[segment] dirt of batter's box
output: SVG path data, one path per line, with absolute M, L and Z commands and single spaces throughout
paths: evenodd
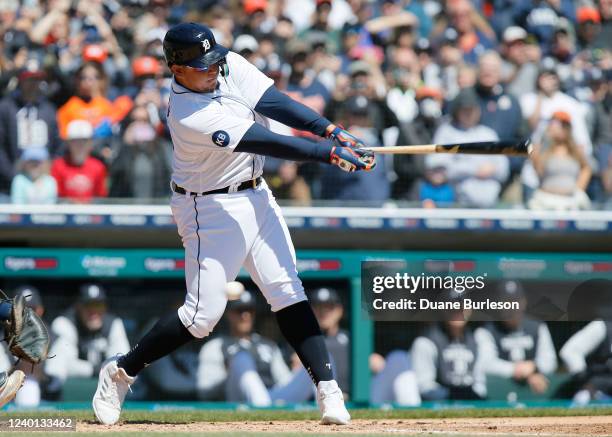
M 408 419 L 396 420 L 392 419 L 376 420 L 366 419 L 355 420 L 348 426 L 324 426 L 315 421 L 306 420 L 302 421 L 204 422 L 181 424 L 165 424 L 122 422 L 113 426 L 106 426 L 83 421 L 77 425 L 77 431 L 88 432 L 140 431 L 145 432 L 219 432 L 261 433 L 265 432 L 274 433 L 317 434 L 327 433 L 340 434 L 438 434 L 487 435 L 531 435 L 548 436 L 569 435 L 592 436 L 612 436 L 612 416 L 585 416 L 569 417 L 525 417 L 430 419 Z

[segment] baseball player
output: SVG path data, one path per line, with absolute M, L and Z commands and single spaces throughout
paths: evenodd
M 594 320 L 570 337 L 561 349 L 559 355 L 573 378 L 572 385 L 579 390 L 574 396 L 574 402 L 581 404 L 586 404 L 592 400 L 602 396 L 607 397 L 612 396 L 612 321 Z
M 475 337 L 480 345 L 483 356 L 483 363 L 486 373 L 507 378 L 512 378 L 519 382 L 526 382 L 534 393 L 544 393 L 548 387 L 548 381 L 545 375 L 553 373 L 557 367 L 556 353 L 549 329 L 545 323 L 537 321 L 524 317 L 524 311 L 512 311 L 512 317 L 502 321 L 490 322 L 475 330 Z M 521 300 L 521 308 L 526 309 L 526 299 L 524 290 L 518 281 L 500 281 L 496 288 L 497 295 L 508 300 Z
M 185 271 L 187 292 L 183 306 L 160 319 L 129 353 L 109 361 L 100 371 L 98 387 L 93 399 L 93 409 L 99 421 L 107 425 L 118 422 L 125 393 L 143 367 L 195 338 L 205 337 L 211 332 L 223 314 L 227 300 L 224 288 L 227 282 L 233 281 L 242 266 L 248 271 L 275 313 L 282 333 L 295 350 L 316 385 L 322 424 L 348 424 L 350 418 L 334 376 L 325 342 L 297 274 L 295 251 L 279 207 L 261 176 L 265 155 L 289 160 L 326 162 L 347 171 L 370 170 L 376 165 L 374 155 L 361 149 L 362 142 L 323 117 L 277 90 L 270 79 L 239 55 L 218 44 L 209 28 L 196 23 L 181 23 L 166 32 L 163 45 L 167 63 L 174 76 L 167 114 L 167 121 L 174 146 L 171 207 L 185 251 Z M 325 138 L 318 142 L 276 134 L 269 130 L 266 117 Z

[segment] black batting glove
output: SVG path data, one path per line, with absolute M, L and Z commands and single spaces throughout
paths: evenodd
M 337 126 L 331 123 L 326 130 L 326 138 L 333 140 L 336 144 L 342 147 L 346 147 L 355 148 L 365 147 L 364 142 L 348 132 L 340 126 Z
M 347 172 L 351 172 L 363 170 L 364 171 L 371 171 L 376 165 L 374 153 L 357 148 L 333 146 L 330 155 L 330 163 L 337 166 Z

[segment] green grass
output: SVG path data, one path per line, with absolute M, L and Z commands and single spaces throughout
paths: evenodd
M 533 417 L 546 416 L 550 417 L 565 416 L 612 415 L 612 407 L 592 407 L 590 408 L 523 408 L 516 409 L 488 408 L 478 408 L 442 409 L 437 410 L 425 409 L 396 409 L 392 410 L 358 409 L 351 410 L 351 416 L 355 419 L 429 419 L 470 417 L 475 418 L 500 417 Z M 224 410 L 173 410 L 151 411 L 127 410 L 122 415 L 122 422 L 173 423 L 247 421 L 316 420 L 320 417 L 317 411 L 253 410 L 248 411 Z M 0 418 L 5 418 L 9 415 L 15 417 L 72 417 L 80 421 L 94 421 L 93 412 L 80 410 L 65 410 L 63 411 L 48 411 L 0 413 Z

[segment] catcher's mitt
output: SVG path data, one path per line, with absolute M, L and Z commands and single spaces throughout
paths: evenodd
M 49 344 L 49 335 L 45 324 L 33 310 L 25 304 L 25 296 L 20 295 L 12 300 L 12 307 L 10 316 L 8 320 L 4 322 L 5 334 L 5 339 L 12 354 L 19 358 L 33 364 L 37 364 L 46 359 L 48 354 Z

